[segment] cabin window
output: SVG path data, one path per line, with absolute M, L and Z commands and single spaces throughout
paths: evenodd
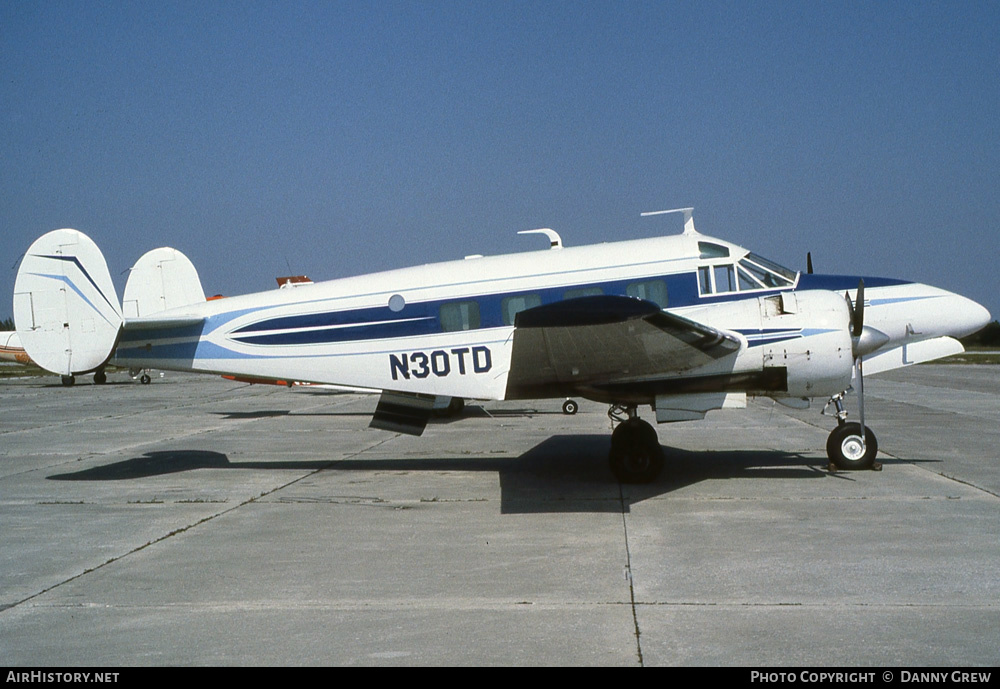
M 541 297 L 537 294 L 527 294 L 508 297 L 503 299 L 501 303 L 501 307 L 504 323 L 513 326 L 516 314 L 522 311 L 541 305 Z
M 662 308 L 666 308 L 668 304 L 668 295 L 666 283 L 662 280 L 649 280 L 629 284 L 626 289 L 626 294 L 631 297 L 637 298 L 652 302 L 656 304 Z
M 730 256 L 730 252 L 728 247 L 708 242 L 698 242 L 698 246 L 701 260 L 702 259 L 725 258 Z
M 480 314 L 478 302 L 471 301 L 442 304 L 439 314 L 442 330 L 446 332 L 476 329 L 480 327 Z
M 603 290 L 599 287 L 588 287 L 571 289 L 564 292 L 563 298 L 566 300 L 584 297 L 595 296 L 599 296 L 603 295 Z

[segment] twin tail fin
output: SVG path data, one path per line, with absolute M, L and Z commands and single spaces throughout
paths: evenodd
M 58 229 L 43 235 L 30 246 L 22 261 L 15 281 L 14 304 L 15 325 L 26 353 L 42 368 L 64 376 L 72 376 L 102 369 L 112 356 L 125 319 L 140 325 L 142 320 L 174 308 L 205 301 L 205 295 L 196 270 L 187 257 L 175 249 L 163 247 L 146 253 L 133 265 L 124 292 L 124 304 L 120 303 L 104 257 L 97 245 L 86 235 L 74 229 Z

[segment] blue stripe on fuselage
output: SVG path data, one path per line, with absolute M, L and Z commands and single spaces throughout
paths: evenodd
M 838 292 L 842 290 L 852 290 L 857 289 L 860 280 L 864 279 L 865 287 L 869 288 L 913 284 L 912 281 L 878 277 L 810 274 L 802 273 L 800 277 L 797 289 L 802 290 L 808 289 L 827 290 Z
M 394 312 L 386 306 L 341 310 L 330 310 L 298 315 L 269 317 L 244 325 L 228 333 L 228 338 L 235 343 L 260 347 L 263 354 L 269 347 L 324 344 L 409 337 L 441 333 L 440 310 L 443 304 L 474 301 L 479 305 L 480 328 L 504 327 L 503 300 L 510 297 L 537 295 L 543 304 L 561 301 L 568 292 L 589 288 L 599 288 L 604 295 L 627 296 L 628 285 L 662 279 L 667 284 L 668 308 L 751 299 L 791 290 L 820 289 L 836 291 L 856 289 L 859 278 L 852 276 L 814 275 L 800 274 L 796 287 L 699 296 L 697 272 L 685 273 L 555 287 L 496 294 L 486 294 L 459 299 L 406 303 L 402 311 Z M 170 340 L 170 352 L 177 352 L 185 358 L 193 354 L 202 331 L 211 332 L 240 316 L 252 313 L 252 308 L 210 317 L 204 326 L 148 331 L 125 331 L 119 348 L 142 348 L 147 351 L 135 355 L 153 359 L 146 344 Z M 754 331 L 757 337 L 751 344 L 757 346 L 804 335 L 800 334 Z M 869 287 L 909 284 L 901 280 L 865 277 L 865 284 Z M 190 344 L 177 342 L 177 338 L 191 338 Z

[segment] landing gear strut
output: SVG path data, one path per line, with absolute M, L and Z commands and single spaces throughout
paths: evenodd
M 612 407 L 609 411 L 609 417 L 621 421 L 612 434 L 609 461 L 611 469 L 621 483 L 647 483 L 653 481 L 663 468 L 663 455 L 655 429 L 649 424 L 638 417 L 635 406 L 624 407 L 628 419 L 623 420 L 616 414 L 621 407 Z
M 847 413 L 843 405 L 844 392 L 832 397 L 827 406 L 832 403 L 836 409 L 837 426 L 828 437 L 827 446 L 827 453 L 833 467 L 844 470 L 863 470 L 867 469 L 880 470 L 882 465 L 875 461 L 878 450 L 878 442 L 874 433 L 866 425 L 862 434 L 862 424 L 854 422 L 847 422 Z

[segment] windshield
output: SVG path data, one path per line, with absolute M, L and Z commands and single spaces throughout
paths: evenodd
M 729 261 L 723 262 L 713 261 L 707 265 L 699 266 L 698 271 L 699 294 L 706 295 L 792 287 L 795 283 L 798 274 L 754 253 L 749 253 L 734 263 Z M 711 253 L 713 257 L 728 257 L 720 252 L 706 251 L 701 242 L 702 258 Z M 707 245 L 713 247 L 717 245 Z
M 796 273 L 756 254 L 751 253 L 739 261 L 741 285 L 746 281 L 759 283 L 760 287 L 786 287 L 794 284 L 796 277 Z

